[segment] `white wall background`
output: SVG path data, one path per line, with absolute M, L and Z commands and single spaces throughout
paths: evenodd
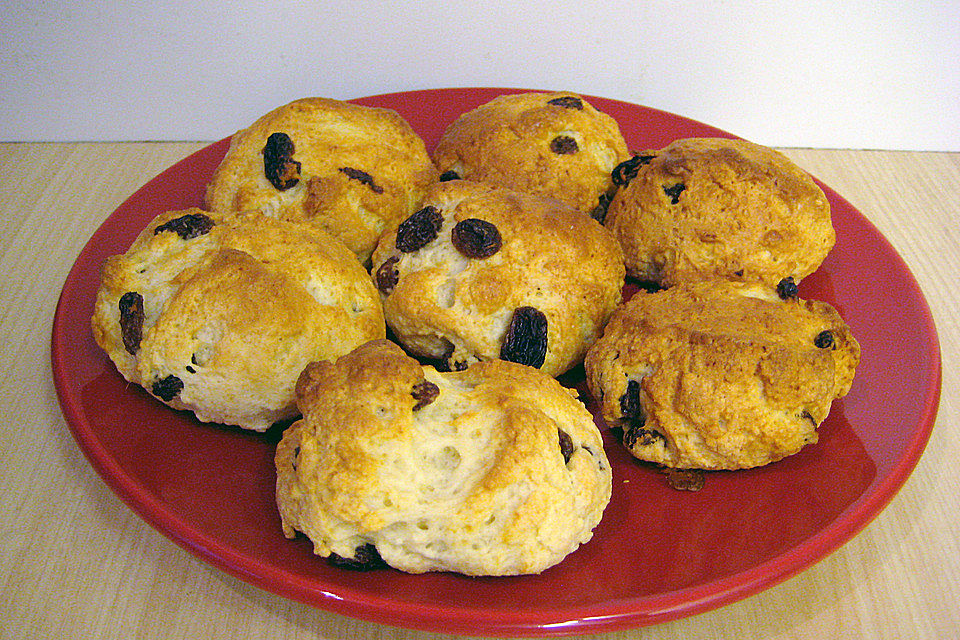
M 216 140 L 230 134 L 271 108 L 300 97 L 316 95 L 345 99 L 387 92 L 440 87 L 492 86 L 568 90 L 638 103 L 687 116 L 770 146 L 944 150 L 960 151 L 960 3 L 956 0 L 745 1 L 677 0 L 666 2 L 599 0 L 536 2 L 490 0 L 486 2 L 366 0 L 325 3 L 159 1 L 155 2 L 0 0 L 0 140 Z

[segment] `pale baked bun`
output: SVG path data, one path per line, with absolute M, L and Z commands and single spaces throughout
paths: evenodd
M 336 361 L 311 364 L 300 378 L 296 391 L 303 418 L 286 430 L 276 450 L 277 500 L 285 535 L 292 538 L 299 530 L 311 540 L 317 554 L 358 570 L 386 564 L 405 572 L 449 571 L 472 575 L 536 574 L 560 561 L 590 539 L 610 498 L 612 477 L 599 432 L 592 417 L 573 392 L 531 367 L 498 361 L 477 364 L 465 371 L 442 373 L 407 356 L 395 343 L 373 341 Z
M 783 300 L 769 287 L 719 281 L 676 286 L 657 293 L 639 292 L 615 314 L 584 361 L 588 385 L 609 425 L 622 428 L 624 443 L 635 457 L 670 467 L 708 469 L 739 469 L 763 465 L 793 454 L 806 445 L 817 442 L 817 428 L 829 413 L 833 401 L 849 392 L 860 355 L 859 345 L 835 309 L 825 303 L 789 296 Z
M 231 215 L 195 209 L 163 213 L 150 222 L 125 254 L 109 257 L 104 264 L 92 324 L 94 337 L 127 380 L 140 386 L 171 407 L 193 411 L 201 421 L 225 423 L 259 431 L 296 415 L 294 389 L 297 378 L 308 362 L 339 356 L 368 341 L 386 335 L 381 306 L 368 274 L 343 243 L 320 230 L 309 230 L 254 213 Z
M 446 369 L 462 368 L 473 362 L 500 358 L 533 366 L 555 377 L 579 363 L 620 301 L 624 275 L 622 256 L 616 240 L 600 223 L 557 201 L 466 180 L 437 183 L 426 194 L 423 207 L 396 230 L 384 234 L 373 257 L 372 273 L 380 291 L 386 320 L 399 342 L 413 355 L 441 361 Z
M 258 210 L 273 217 L 320 228 L 343 240 L 363 263 L 368 260 L 380 234 L 393 227 L 417 209 L 425 187 L 436 179 L 436 171 L 420 137 L 396 111 L 322 98 L 303 98 L 275 109 L 232 137 L 230 147 L 206 189 L 206 207 L 224 211 Z

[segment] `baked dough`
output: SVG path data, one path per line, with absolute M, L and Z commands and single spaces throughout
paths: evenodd
M 433 156 L 441 175 L 485 182 L 523 192 L 556 198 L 584 213 L 591 214 L 598 206 L 605 207 L 605 197 L 611 186 L 611 170 L 630 155 L 617 123 L 611 116 L 599 111 L 581 96 L 568 92 L 541 93 L 527 92 L 501 96 L 461 115 L 448 127 L 439 141 Z
M 763 465 L 798 452 L 804 445 L 817 442 L 817 428 L 827 416 L 834 399 L 847 395 L 860 357 L 859 345 L 835 309 L 826 303 L 789 296 L 784 300 L 770 287 L 721 281 L 676 286 L 657 293 L 639 292 L 612 317 L 602 336 L 585 358 L 586 379 L 608 425 L 623 428 L 623 442 L 635 457 L 670 467 L 708 469 L 739 469 Z
M 254 213 L 230 215 L 193 209 L 163 213 L 150 222 L 125 254 L 109 257 L 103 266 L 92 323 L 93 335 L 126 380 L 140 385 L 169 406 L 194 412 L 201 421 L 226 423 L 258 431 L 296 415 L 294 388 L 298 375 L 310 361 L 337 357 L 370 340 L 385 337 L 385 326 L 377 293 L 365 270 L 342 242 L 319 230 L 306 229 Z
M 616 171 L 616 179 L 622 186 L 613 196 L 604 222 L 622 244 L 628 275 L 666 287 L 683 282 L 720 278 L 774 285 L 791 276 L 796 283 L 817 269 L 836 242 L 828 201 L 813 179 L 778 151 L 747 141 L 717 138 L 680 139 L 660 150 L 643 151 Z
M 540 368 L 551 376 L 559 375 L 579 363 L 620 301 L 624 277 L 623 259 L 617 241 L 600 223 L 557 201 L 466 180 L 436 183 L 425 196 L 423 209 L 382 238 L 373 258 L 373 275 L 381 294 L 385 317 L 397 340 L 414 356 L 442 361 L 441 368 L 461 368 L 477 361 L 501 358 Z
M 277 498 L 284 533 L 291 538 L 300 530 L 309 537 L 317 554 L 353 568 L 370 568 L 382 562 L 405 572 L 449 571 L 472 575 L 536 574 L 557 563 L 590 539 L 610 498 L 612 477 L 599 432 L 591 415 L 570 390 L 531 367 L 500 361 L 481 363 L 461 372 L 441 373 L 410 358 L 395 344 L 386 340 L 370 342 L 334 363 L 322 362 L 307 366 L 296 387 L 303 418 L 286 430 L 276 450 Z
M 368 260 L 380 234 L 393 227 L 417 209 L 425 187 L 436 179 L 436 172 L 422 140 L 403 118 L 392 110 L 364 106 L 323 98 L 304 98 L 275 109 L 232 137 L 230 147 L 207 187 L 205 203 L 208 208 L 224 211 L 258 210 L 273 217 L 318 227 L 343 240 L 363 263 Z

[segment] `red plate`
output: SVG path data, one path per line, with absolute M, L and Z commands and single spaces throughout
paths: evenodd
M 606 442 L 614 473 L 614 494 L 592 541 L 540 576 L 479 579 L 450 574 L 407 575 L 390 570 L 361 574 L 332 568 L 314 555 L 307 539 L 284 539 L 274 501 L 273 451 L 277 436 L 243 432 L 238 429 L 198 423 L 188 414 L 172 411 L 125 382 L 94 342 L 89 329 L 101 261 L 111 254 L 122 253 L 145 224 L 160 211 L 199 205 L 203 188 L 229 144 L 225 139 L 184 159 L 141 188 L 102 224 L 82 251 L 64 285 L 52 328 L 53 373 L 63 412 L 80 447 L 109 486 L 146 521 L 200 558 L 263 589 L 341 614 L 391 625 L 459 634 L 544 636 L 594 633 L 650 624 L 695 614 L 759 592 L 814 564 L 855 535 L 888 503 L 917 463 L 934 423 L 940 392 L 941 366 L 938 342 L 929 309 L 911 273 L 892 247 L 860 213 L 828 187 L 823 187 L 832 205 L 838 244 L 819 271 L 802 282 L 801 295 L 835 304 L 862 345 L 862 359 L 851 394 L 836 403 L 820 430 L 820 442 L 781 462 L 755 470 L 709 474 L 704 490 L 694 493 L 671 490 L 657 471 L 631 459 L 611 437 Z M 510 89 L 451 89 L 408 92 L 359 99 L 356 103 L 393 108 L 406 118 L 432 149 L 444 128 L 459 114 Z M 730 135 L 673 114 L 612 100 L 587 97 L 593 104 L 618 120 L 631 149 L 658 148 L 679 137 Z M 563 381 L 582 386 L 582 369 Z

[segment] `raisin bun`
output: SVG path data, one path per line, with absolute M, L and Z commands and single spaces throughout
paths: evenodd
M 312 541 L 316 553 L 351 568 L 372 568 L 383 563 L 406 572 L 448 571 L 471 575 L 535 574 L 555 564 L 590 539 L 611 496 L 611 472 L 594 419 L 572 392 L 533 368 L 500 361 L 482 363 L 461 372 L 440 373 L 406 355 L 395 343 L 384 340 L 369 343 L 334 362 L 310 364 L 299 378 L 296 395 L 303 417 L 286 430 L 276 450 L 277 501 L 285 535 L 292 537 L 300 530 Z
M 783 300 L 774 289 L 758 285 L 717 281 L 677 286 L 657 293 L 639 292 L 612 317 L 602 337 L 586 356 L 585 367 L 589 389 L 600 402 L 602 414 L 609 425 L 623 428 L 623 442 L 635 457 L 670 467 L 704 469 L 739 469 L 763 465 L 790 455 L 817 441 L 817 428 L 827 416 L 833 400 L 848 394 L 860 356 L 860 347 L 837 312 L 827 303 L 800 299 L 790 291 Z
M 206 206 L 215 210 L 232 211 L 255 209 L 277 218 L 318 227 L 343 240 L 363 263 L 367 261 L 381 232 L 394 227 L 417 209 L 425 187 L 436 178 L 436 172 L 422 140 L 396 111 L 319 98 L 306 98 L 278 107 L 232 137 L 229 149 L 206 188 Z
M 335 358 L 368 341 L 386 335 L 379 299 L 366 271 L 342 242 L 319 230 L 311 230 L 253 213 L 229 215 L 195 209 L 162 213 L 145 228 L 126 253 L 105 260 L 92 323 L 95 339 L 127 380 L 140 385 L 171 408 L 191 410 L 201 421 L 220 422 L 258 431 L 296 415 L 294 388 L 298 375 L 311 360 Z
M 373 259 L 373 275 L 383 302 L 386 321 L 400 343 L 414 356 L 441 361 L 440 368 L 457 369 L 478 361 L 499 358 L 536 367 L 556 377 L 579 363 L 620 301 L 624 270 L 620 248 L 611 234 L 599 223 L 560 202 L 471 181 L 459 180 L 435 184 L 426 195 L 423 208 L 382 237 Z
M 720 278 L 774 285 L 790 276 L 797 282 L 817 269 L 836 242 L 829 202 L 812 178 L 779 152 L 747 141 L 716 138 L 679 139 L 660 150 L 643 152 L 617 168 L 613 179 L 620 185 L 609 206 L 604 224 L 615 234 L 623 247 L 628 275 L 666 287 L 683 282 Z
M 611 171 L 630 156 L 617 122 L 611 117 L 599 111 L 581 96 L 569 92 L 555 93 L 530 92 L 500 96 L 462 115 L 447 128 L 434 151 L 434 160 L 443 177 L 456 177 L 486 182 L 524 192 L 553 197 L 587 214 L 593 214 L 611 187 Z

